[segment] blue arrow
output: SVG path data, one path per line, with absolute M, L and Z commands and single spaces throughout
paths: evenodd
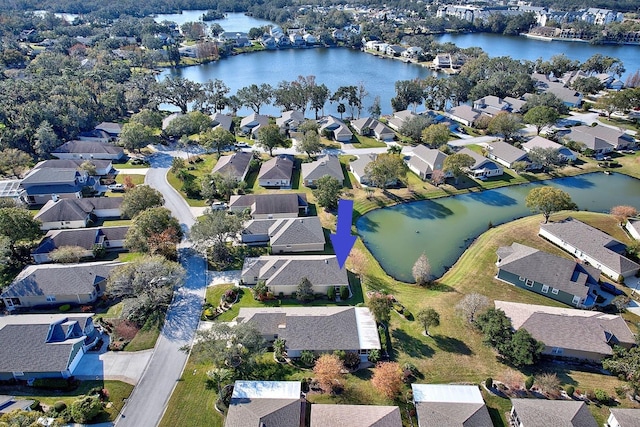
M 351 235 L 351 227 L 353 207 L 353 200 L 348 200 L 340 199 L 338 205 L 337 225 L 335 234 L 330 234 L 330 238 L 334 249 L 339 266 L 342 269 L 356 240 L 356 236 Z

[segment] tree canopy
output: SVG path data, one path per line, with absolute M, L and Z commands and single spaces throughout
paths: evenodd
M 525 199 L 526 206 L 533 212 L 538 212 L 543 214 L 546 223 L 552 213 L 563 210 L 576 209 L 577 207 L 575 203 L 573 203 L 569 194 L 557 188 L 549 186 L 542 186 L 531 189 Z
M 365 173 L 373 186 L 384 189 L 397 181 L 402 181 L 405 179 L 407 172 L 407 167 L 400 155 L 385 153 L 377 155 L 376 159 L 365 166 Z
M 316 181 L 316 187 L 313 191 L 313 194 L 318 204 L 327 210 L 335 210 L 338 206 L 338 202 L 339 198 L 342 193 L 342 183 L 336 178 L 329 175 L 325 175 Z
M 182 237 L 183 233 L 180 224 L 176 218 L 172 216 L 171 212 L 167 209 L 163 207 L 155 207 L 144 210 L 135 216 L 125 238 L 125 247 L 132 251 L 150 253 L 150 248 L 149 241 L 152 236 L 160 234 L 169 229 L 173 229 L 174 244 L 178 243 Z
M 139 185 L 125 192 L 122 202 L 121 209 L 122 215 L 129 218 L 135 218 L 140 213 L 148 209 L 156 207 L 160 207 L 164 205 L 164 198 L 160 192 L 150 186 L 144 185 Z

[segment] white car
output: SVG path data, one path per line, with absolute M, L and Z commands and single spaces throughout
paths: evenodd
M 211 206 L 211 209 L 214 210 L 226 210 L 228 207 L 227 203 L 217 201 L 219 202 L 213 202 Z
M 117 184 L 112 184 L 107 186 L 108 189 L 115 192 L 121 192 L 125 190 L 125 189 L 124 185 L 120 183 L 115 183 Z

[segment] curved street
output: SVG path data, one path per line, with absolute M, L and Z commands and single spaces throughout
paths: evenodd
M 148 364 L 140 380 L 125 405 L 115 423 L 119 427 L 156 427 L 160 421 L 177 382 L 180 378 L 188 357 L 187 353 L 181 350 L 182 346 L 190 345 L 199 322 L 200 312 L 206 289 L 206 270 L 205 260 L 191 249 L 187 242 L 180 244 L 179 253 L 181 263 L 187 272 L 184 285 L 175 292 L 173 300 L 168 310 L 165 323 Z M 152 157 L 151 167 L 146 175 L 145 183 L 159 190 L 165 198 L 165 205 L 181 223 L 185 232 L 194 224 L 195 220 L 189 207 L 180 194 L 173 189 L 166 180 L 166 175 L 172 159 L 169 154 L 161 154 Z

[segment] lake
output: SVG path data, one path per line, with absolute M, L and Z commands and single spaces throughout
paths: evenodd
M 206 24 L 218 23 L 225 31 L 248 32 L 251 28 L 274 24 L 273 22 L 244 15 L 243 13 L 227 13 L 224 19 L 211 21 L 207 21 Z M 208 11 L 204 10 L 191 10 L 180 13 L 170 14 L 160 14 L 153 17 L 156 22 L 171 21 L 181 25 L 187 22 L 202 21 L 202 15 Z
M 492 57 L 503 56 L 508 56 L 515 59 L 534 61 L 539 58 L 547 60 L 555 55 L 564 54 L 571 59 L 583 62 L 596 53 L 617 58 L 622 61 L 627 71 L 623 74 L 622 81 L 629 75 L 640 69 L 640 46 L 630 45 L 592 45 L 588 43 L 576 42 L 548 41 L 532 39 L 521 36 L 509 36 L 487 33 L 465 33 L 463 34 L 445 34 L 434 36 L 435 40 L 441 43 L 450 42 L 461 48 L 480 47 Z
M 388 274 L 402 281 L 413 282 L 411 271 L 413 265 L 423 251 L 428 258 L 434 275 L 440 278 L 448 266 L 452 266 L 476 237 L 487 230 L 489 223 L 496 225 L 531 214 L 523 201 L 533 185 L 544 185 L 536 183 L 437 199 L 407 203 L 372 211 L 359 218 L 356 223 L 358 233 L 374 256 Z M 580 210 L 607 212 L 614 206 L 624 204 L 633 205 L 640 210 L 640 180 L 621 174 L 590 173 L 582 176 L 556 179 L 544 182 L 569 193 Z

